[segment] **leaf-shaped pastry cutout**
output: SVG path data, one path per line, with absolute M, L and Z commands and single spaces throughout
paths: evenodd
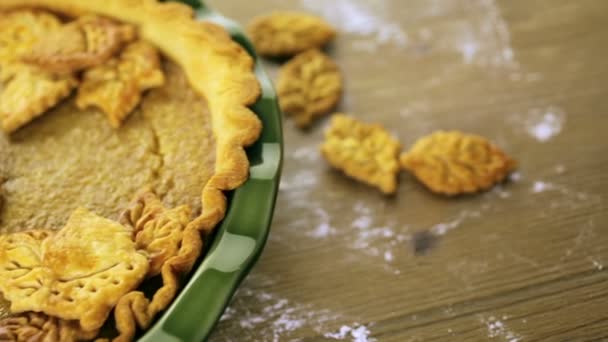
M 63 99 L 70 95 L 72 89 L 78 85 L 77 80 L 71 75 L 59 75 L 48 72 L 34 66 L 23 64 L 11 64 L 4 71 L 6 77 L 3 82 L 3 86 L 0 95 L 0 119 L 3 130 L 9 133 L 16 130 L 44 113 Z
M 433 192 L 449 195 L 454 195 L 466 193 L 472 193 L 489 188 L 501 181 L 516 167 L 516 162 L 496 146 L 481 136 L 466 134 L 456 131 L 445 132 L 439 131 L 417 141 L 409 151 L 401 156 L 401 165 L 412 173 Z
M 40 115 L 70 94 L 72 89 L 77 85 L 77 80 L 70 74 L 59 75 L 42 70 L 34 66 L 30 66 L 20 62 L 22 58 L 36 43 L 41 41 L 61 27 L 61 23 L 58 18 L 47 12 L 36 10 L 19 10 L 0 14 L 0 81 L 2 81 L 2 88 L 0 94 L 0 120 L 3 130 L 10 133 L 21 127 Z
M 355 179 L 376 187 L 386 194 L 394 193 L 397 188 L 397 177 L 399 170 L 398 156 L 401 148 L 400 143 L 381 126 L 376 124 L 365 124 L 343 114 L 335 114 L 332 118 L 331 124 L 325 135 L 325 140 L 321 147 L 321 153 L 332 166 L 342 171 L 347 175 Z
M 53 234 L 41 235 L 33 235 L 27 232 L 17 233 L 0 236 L 0 283 L 0 290 L 6 299 L 11 302 L 11 312 L 16 313 L 31 311 L 42 312 L 55 317 L 67 320 L 79 320 L 82 330 L 89 331 L 99 329 L 105 321 L 110 311 L 122 296 L 137 287 L 146 275 L 148 268 L 147 256 L 137 250 L 131 236 L 133 230 L 116 222 L 102 218 L 84 209 L 77 209 L 70 217 L 65 227 Z
M 99 334 L 97 330 L 87 332 L 82 330 L 77 321 L 69 321 L 63 320 L 40 313 L 30 312 L 20 314 L 11 316 L 0 320 L 0 341 L 57 341 L 68 342 L 86 340 L 90 340 Z
M 327 56 L 318 50 L 311 50 L 297 56 L 283 66 L 279 73 L 277 84 L 277 90 L 282 111 L 294 117 L 298 126 L 303 127 L 309 126 L 315 118 L 328 113 L 338 104 L 342 90 L 342 77 L 337 65 Z
M 61 27 L 61 22 L 57 17 L 47 12 L 36 10 L 17 10 L 15 11 L 0 13 L 0 68 L 5 68 L 7 65 L 19 62 L 25 53 L 29 52 L 33 45 L 53 32 Z
M 162 285 L 149 300 L 142 291 L 134 291 L 121 298 L 115 309 L 115 319 L 117 328 L 120 333 L 119 341 L 127 341 L 133 338 L 137 327 L 145 329 L 151 324 L 155 316 L 169 305 L 177 293 L 181 277 L 191 270 L 203 247 L 202 235 L 212 230 L 217 220 L 218 210 L 208 206 L 203 215 L 183 226 L 190 214 L 190 209 L 186 207 L 180 207 L 170 210 L 163 208 L 157 196 L 145 188 L 135 199 L 129 208 L 121 217 L 121 222 L 137 231 L 137 238 L 152 254 L 159 250 L 167 250 L 158 261 L 151 260 L 161 267 Z M 204 193 L 203 198 L 210 195 Z M 176 234 L 173 229 L 179 231 Z
M 149 277 L 160 274 L 162 267 L 168 259 L 177 254 L 182 244 L 183 236 L 184 231 L 191 218 L 191 210 L 189 206 L 182 206 L 171 209 L 166 209 L 158 197 L 152 191 L 144 191 L 137 196 L 128 209 L 121 217 L 121 223 L 133 227 L 135 234 L 135 240 L 137 248 L 146 251 L 150 260 L 150 266 L 148 272 Z
M 76 99 L 77 106 L 82 109 L 91 106 L 100 108 L 108 117 L 112 126 L 116 128 L 120 126 L 122 122 L 140 102 L 142 93 L 146 90 L 163 85 L 165 79 L 161 68 L 160 57 L 155 47 L 143 41 L 139 41 L 130 44 L 126 47 L 119 57 L 113 58 L 101 65 L 90 69 L 86 71 Z
M 276 12 L 266 16 L 255 18 L 248 27 L 248 32 L 251 39 L 255 46 L 258 53 L 267 56 L 291 56 L 313 48 L 320 48 L 332 40 L 335 36 L 335 30 L 326 22 L 319 17 L 307 14 L 295 12 Z
M 24 55 L 23 59 L 27 62 L 37 65 L 49 71 L 65 73 L 73 72 L 102 64 L 110 58 L 125 44 L 134 40 L 136 36 L 134 27 L 130 25 L 120 24 L 106 18 L 95 15 L 87 15 L 65 25 L 49 34 L 32 47 L 30 52 Z

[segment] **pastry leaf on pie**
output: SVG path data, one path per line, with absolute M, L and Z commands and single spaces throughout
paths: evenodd
M 417 141 L 409 151 L 401 156 L 401 164 L 403 168 L 411 172 L 433 192 L 449 195 L 454 195 L 466 193 L 472 193 L 489 188 L 502 181 L 516 166 L 516 162 L 506 155 L 503 151 L 483 137 L 456 131 L 438 131 Z
M 172 257 L 176 255 L 183 244 L 184 231 L 191 219 L 191 210 L 189 206 L 181 206 L 171 209 L 164 208 L 159 198 L 153 192 L 145 191 L 138 195 L 135 199 L 128 210 L 121 217 L 121 223 L 127 226 L 133 227 L 135 235 L 135 242 L 138 249 L 145 250 L 149 256 L 150 266 L 148 272 L 148 276 L 154 276 L 160 274 L 163 265 Z
M 355 179 L 379 188 L 383 193 L 390 194 L 395 192 L 397 188 L 397 177 L 399 170 L 398 156 L 401 148 L 400 143 L 379 125 L 362 123 L 343 114 L 334 114 L 329 128 L 325 134 L 325 140 L 321 147 L 321 153 L 332 166 L 342 171 L 347 175 Z
M 98 334 L 97 330 L 89 331 L 83 331 L 80 327 L 77 321 L 68 321 L 49 316 L 42 313 L 31 312 L 27 312 L 0 319 L 0 341 L 59 341 L 66 342 L 86 340 L 91 340 Z
M 77 80 L 70 74 L 57 75 L 20 62 L 22 57 L 30 50 L 32 46 L 57 30 L 62 26 L 58 18 L 47 12 L 35 10 L 17 10 L 0 14 L 0 80 L 2 84 L 0 88 L 0 122 L 4 131 L 11 133 L 42 114 L 47 110 L 69 95 L 71 91 L 77 84 Z
M 60 75 L 51 73 L 34 66 L 23 64 L 11 64 L 4 69 L 5 78 L 2 83 L 2 88 L 0 91 L 0 120 L 4 131 L 9 133 L 16 130 L 44 113 L 63 99 L 70 95 L 72 89 L 76 87 L 78 83 L 76 79 L 70 74 L 66 74 Z
M 316 16 L 303 13 L 291 12 L 276 12 L 269 15 L 256 18 L 252 21 L 248 27 L 248 33 L 257 50 L 261 55 L 270 56 L 292 56 L 310 49 L 320 48 L 332 40 L 335 36 L 335 30 L 327 22 Z
M 130 25 L 119 24 L 109 19 L 95 15 L 88 15 L 79 18 L 46 35 L 43 39 L 39 40 L 23 58 L 27 62 L 37 65 L 46 70 L 64 73 L 74 72 L 99 65 L 111 58 L 124 44 L 134 40 L 136 36 L 134 27 Z
M 6 299 L 11 302 L 11 312 L 16 313 L 31 311 L 40 312 L 66 320 L 79 320 L 82 330 L 89 331 L 98 329 L 103 325 L 111 310 L 121 297 L 138 286 L 148 272 L 148 261 L 145 255 L 137 250 L 131 238 L 132 230 L 118 223 L 98 216 L 84 209 L 77 209 L 70 217 L 65 227 L 55 233 L 47 231 L 34 231 L 9 234 L 0 236 L 0 284 L 0 290 Z
M 0 13 L 0 69 L 5 69 L 8 65 L 20 62 L 23 55 L 30 51 L 31 47 L 45 37 L 61 27 L 61 21 L 55 16 L 47 12 L 30 10 L 16 10 L 14 11 Z
M 289 115 L 293 116 L 298 126 L 303 127 L 309 126 L 315 118 L 328 113 L 338 104 L 342 90 L 342 83 L 341 74 L 336 64 L 327 56 L 318 50 L 310 50 L 295 57 L 280 69 L 277 84 L 277 90 L 282 111 Z
M 122 223 L 133 228 L 136 233 L 136 240 L 138 245 L 146 250 L 150 257 L 151 266 L 147 276 L 153 276 L 160 273 L 162 278 L 162 285 L 153 295 L 151 299 L 147 298 L 142 291 L 133 291 L 121 298 L 115 309 L 115 318 L 122 340 L 128 340 L 133 337 L 137 325 L 143 328 L 148 327 L 157 313 L 166 308 L 177 293 L 179 286 L 180 276 L 190 271 L 203 247 L 202 234 L 212 229 L 214 223 L 218 216 L 217 208 L 210 207 L 206 213 L 194 220 L 190 221 L 190 207 L 182 206 L 172 209 L 167 209 L 163 207 L 159 198 L 151 191 L 145 189 L 137 195 L 129 208 L 121 216 Z
M 161 68 L 160 57 L 155 47 L 143 41 L 137 41 L 126 46 L 120 56 L 109 60 L 103 64 L 85 71 L 82 83 L 79 88 L 76 103 L 78 107 L 82 109 L 91 106 L 100 108 L 108 117 L 112 126 L 118 128 L 122 122 L 133 110 L 139 103 L 145 90 L 158 87 L 164 84 L 165 79 Z

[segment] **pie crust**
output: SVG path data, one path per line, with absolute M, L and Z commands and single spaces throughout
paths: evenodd
M 203 212 L 183 227 L 181 244 L 171 257 L 162 256 L 163 265 L 153 265 L 154 273 L 160 271 L 164 283 L 151 299 L 146 298 L 142 292 L 134 291 L 122 297 L 115 308 L 115 319 L 119 335 L 115 340 L 126 341 L 133 338 L 137 328 L 147 328 L 157 313 L 167 307 L 177 292 L 180 276 L 191 270 L 202 249 L 201 235 L 210 231 L 225 215 L 227 202 L 223 191 L 233 190 L 243 184 L 248 177 L 249 163 L 244 148 L 252 144 L 258 139 L 262 127 L 261 122 L 248 107 L 256 101 L 260 94 L 260 86 L 253 72 L 254 61 L 241 46 L 235 43 L 224 29 L 214 24 L 195 21 L 193 9 L 183 4 L 170 2 L 162 3 L 155 0 L 115 0 L 93 1 L 71 0 L 3 0 L 0 4 L 0 10 L 37 7 L 73 16 L 95 13 L 135 27 L 140 38 L 155 45 L 164 55 L 181 67 L 193 89 L 207 100 L 216 145 L 215 172 L 203 188 L 201 198 Z M 158 211 L 162 215 L 171 215 L 148 195 L 137 195 L 134 204 L 137 210 L 137 204 L 154 206 L 147 211 L 143 209 L 131 214 L 131 219 L 137 219 L 141 213 Z M 72 324 L 40 314 L 35 316 L 36 320 L 47 319 L 46 324 L 60 328 Z M 25 313 L 14 318 L 25 323 L 24 329 L 31 329 L 32 314 Z M 72 332 L 74 336 L 88 336 L 88 331 L 81 326 L 82 332 Z M 142 236 L 140 243 L 150 248 L 155 248 Z M 19 327 L 10 331 L 19 333 Z M 143 232 L 150 228 L 141 226 Z M 172 239 L 168 244 L 174 246 Z M 134 221 L 136 230 L 138 221 Z

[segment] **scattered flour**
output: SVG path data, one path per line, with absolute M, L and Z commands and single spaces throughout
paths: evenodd
M 317 13 L 321 15 L 343 32 L 372 38 L 372 41 L 366 41 L 367 43 L 376 44 L 385 44 L 389 43 L 399 47 L 406 46 L 409 38 L 398 22 L 388 19 L 389 10 L 385 3 L 376 1 L 372 2 L 361 0 L 301 0 L 301 5 L 306 9 Z M 370 49 L 369 45 L 366 49 Z
M 445 222 L 437 224 L 430 228 L 430 231 L 434 234 L 439 236 L 444 235 L 448 232 L 460 226 L 465 219 L 473 218 L 477 218 L 481 216 L 481 213 L 478 211 L 467 211 L 465 210 L 459 214 L 456 218 L 450 221 Z
M 534 193 L 541 193 L 549 190 L 553 190 L 555 187 L 553 184 L 542 181 L 535 181 L 532 186 L 532 187 L 531 191 Z
M 590 259 L 593 265 L 598 271 L 602 271 L 604 268 L 604 264 L 599 261 L 594 259 Z
M 296 173 L 290 177 L 282 177 L 280 184 L 279 189 L 283 191 L 289 191 L 290 193 L 294 193 L 301 197 L 301 192 L 308 192 L 313 186 L 317 184 L 318 180 L 318 176 L 315 170 L 310 170 L 306 169 L 300 171 Z
M 392 251 L 387 250 L 387 251 L 384 252 L 384 257 L 385 261 L 390 262 L 392 262 L 394 257 L 393 256 Z
M 293 302 L 274 294 L 259 290 L 254 290 L 248 287 L 244 287 L 239 290 L 233 302 L 225 312 L 220 321 L 219 329 L 236 330 L 238 336 L 242 336 L 243 340 L 259 340 L 275 342 L 289 340 L 293 333 L 306 329 L 322 334 L 331 328 L 330 324 L 342 316 L 327 310 L 317 310 L 311 306 Z
M 482 12 L 483 15 L 471 17 L 467 20 L 462 22 L 460 26 L 452 27 L 450 33 L 445 33 L 450 36 L 448 42 L 460 53 L 465 64 L 472 64 L 484 67 L 498 67 L 516 69 L 520 67 L 514 57 L 514 53 L 510 41 L 510 33 L 506 23 L 495 0 L 478 0 L 466 2 L 466 6 L 469 13 Z
M 382 261 L 379 265 L 389 272 L 397 275 L 402 272 L 392 264 L 404 250 L 404 242 L 412 240 L 408 231 L 410 227 L 401 225 L 393 221 L 385 222 L 382 225 L 375 221 L 372 208 L 371 208 L 361 201 L 354 204 L 353 211 L 354 217 L 350 226 L 351 229 L 346 229 L 350 242 L 349 247 L 354 250 L 359 254 L 364 254 L 371 257 L 377 258 Z
M 474 61 L 474 58 L 477 53 L 479 49 L 479 43 L 476 41 L 464 41 L 457 47 L 462 54 L 465 63 L 470 64 Z
M 313 208 L 314 214 L 318 217 L 319 221 L 315 229 L 307 233 L 308 236 L 319 239 L 325 238 L 331 235 L 335 235 L 337 230 L 330 225 L 330 215 L 322 208 L 317 206 Z
M 526 122 L 526 130 L 528 134 L 540 142 L 547 142 L 561 132 L 566 118 L 565 113 L 560 109 L 555 107 L 551 107 L 544 110 L 533 109 L 529 113 Z
M 295 150 L 291 155 L 292 158 L 295 159 L 302 161 L 314 162 L 319 160 L 320 156 L 319 152 L 317 148 L 313 146 L 308 146 L 306 147 L 301 147 Z
M 365 216 L 360 216 L 356 218 L 355 219 L 352 223 L 352 227 L 360 229 L 365 229 L 370 227 L 372 223 L 372 218 L 371 216 L 363 215 Z
M 517 342 L 521 340 L 521 337 L 513 331 L 509 330 L 507 326 L 503 321 L 499 320 L 492 316 L 488 320 L 482 319 L 482 323 L 486 324 L 488 334 L 488 338 L 495 338 L 499 337 L 504 339 L 510 342 Z
M 522 180 L 522 176 L 520 172 L 513 172 L 509 177 L 510 181 L 515 182 L 520 182 L 518 181 Z
M 369 330 L 366 326 L 356 324 L 352 327 L 344 325 L 340 328 L 338 332 L 332 333 L 325 333 L 323 336 L 330 339 L 341 340 L 350 339 L 354 342 L 372 342 L 377 340 L 368 336 L 372 333 Z

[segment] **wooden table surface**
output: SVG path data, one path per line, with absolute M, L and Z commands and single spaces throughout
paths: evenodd
M 298 131 L 291 120 L 285 120 L 285 167 L 271 235 L 262 258 L 240 289 L 210 341 L 315 341 L 319 340 L 394 341 L 569 341 L 608 340 L 608 57 L 608 0 L 591 0 L 209 0 L 210 5 L 243 24 L 255 16 L 277 9 L 307 10 L 325 17 L 337 27 L 340 36 L 328 51 L 345 73 L 345 93 L 340 109 L 362 120 L 384 123 L 406 147 L 418 138 L 438 129 L 458 129 L 487 136 L 519 161 L 520 167 L 509 182 L 481 195 L 450 199 L 432 195 L 407 174 L 401 175 L 398 195 L 387 199 L 373 189 L 355 182 L 328 168 L 316 150 L 328 121 L 323 119 L 309 132 Z M 278 65 L 268 61 L 267 68 L 275 76 Z

